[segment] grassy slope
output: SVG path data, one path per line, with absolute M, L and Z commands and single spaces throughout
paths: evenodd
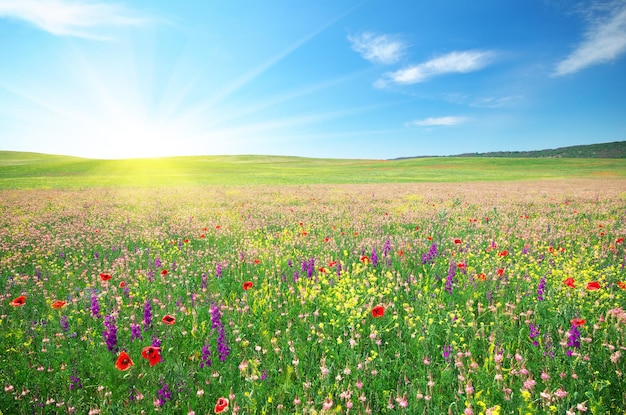
M 425 158 L 383 161 L 373 160 L 317 159 L 292 157 L 254 156 L 223 156 L 177 157 L 157 159 L 99 160 L 47 155 L 32 153 L 0 152 L 0 189 L 19 188 L 82 188 L 87 187 L 215 185 L 349 183 L 443 182 L 486 181 L 587 177 L 610 178 L 626 178 L 626 161 L 618 159 L 551 159 L 529 158 Z

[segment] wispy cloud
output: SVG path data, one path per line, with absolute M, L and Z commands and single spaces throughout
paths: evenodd
M 621 0 L 608 3 L 608 9 L 600 13 L 596 10 L 589 11 L 590 22 L 582 40 L 575 50 L 566 58 L 557 64 L 554 73 L 555 77 L 575 73 L 590 66 L 609 62 L 614 60 L 626 52 L 626 1 Z
M 408 127 L 415 126 L 427 127 L 444 126 L 452 126 L 461 124 L 469 121 L 469 118 L 460 116 L 445 116 L 443 117 L 431 117 L 419 120 L 415 120 L 407 123 L 404 125 Z
M 406 44 L 393 36 L 389 35 L 379 35 L 367 32 L 353 36 L 347 36 L 352 45 L 352 49 L 359 53 L 365 59 L 376 63 L 393 64 L 399 61 L 403 54 L 406 48 Z
M 0 17 L 22 20 L 54 35 L 61 36 L 72 36 L 93 39 L 104 39 L 108 38 L 98 33 L 101 28 L 116 26 L 135 26 L 144 24 L 151 20 L 148 16 L 141 16 L 121 6 L 101 1 L 37 0 L 0 0 Z
M 485 67 L 493 60 L 495 53 L 491 51 L 475 50 L 457 51 L 449 53 L 419 64 L 409 66 L 394 72 L 388 72 L 379 80 L 375 84 L 376 87 L 386 87 L 389 83 L 400 84 L 411 84 L 423 82 L 433 77 L 444 74 L 455 73 L 467 73 L 479 70 Z

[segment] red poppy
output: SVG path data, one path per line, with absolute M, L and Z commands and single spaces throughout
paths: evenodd
M 485 281 L 486 279 L 486 275 L 483 273 L 479 273 L 478 275 L 477 273 L 476 279 L 480 280 L 481 281 Z
M 497 272 L 498 276 L 503 276 L 504 274 L 504 269 L 500 268 L 501 269 L 497 269 Z
M 621 282 L 617 282 L 617 286 L 621 289 L 626 289 L 626 281 L 619 281 Z
M 168 273 L 167 269 L 163 269 L 161 272 L 162 277 L 163 276 L 166 276 Z
M 188 243 L 189 242 L 189 238 L 188 240 L 187 238 L 183 240 L 183 243 Z
M 100 273 L 99 275 L 102 280 L 105 281 L 109 280 L 113 277 L 109 274 L 104 273 Z
M 162 318 L 162 322 L 168 325 L 172 325 L 175 324 L 176 320 L 175 317 L 174 317 L 170 315 L 166 315 Z
M 205 234 L 203 233 L 204 234 L 200 234 L 199 238 L 202 238 L 200 239 L 205 238 Z
M 397 253 L 397 255 L 402 257 L 403 255 L 404 257 L 404 250 L 399 250 Z
M 460 239 L 454 239 L 454 243 L 457 244 L 457 245 L 462 243 L 462 240 Z
M 144 348 L 143 349 L 141 353 L 143 358 L 149 360 L 150 367 L 155 365 L 161 361 L 160 351 L 160 347 L 149 346 Z
M 325 268 L 323 267 L 319 267 L 318 271 L 321 273 L 325 273 L 327 272 Z
M 215 229 L 219 229 L 222 227 L 220 225 L 216 225 L 215 228 Z
M 328 263 L 328 267 L 332 267 L 337 265 L 337 261 L 332 261 Z
M 368 264 L 370 261 L 369 257 L 364 255 L 360 257 L 360 261 L 364 263 L 364 264 Z
M 254 265 L 255 263 L 256 265 L 260 264 L 261 260 L 260 262 L 260 259 L 254 259 L 253 263 L 254 261 Z
M 585 319 L 575 318 L 570 321 L 572 325 L 578 327 L 583 326 L 586 322 L 586 320 Z
M 566 279 L 565 278 L 564 283 L 565 285 L 571 288 L 575 288 L 576 287 L 575 282 L 576 281 L 572 278 L 570 277 Z
M 251 281 L 247 281 L 243 283 L 243 289 L 247 291 L 249 289 L 253 287 L 253 283 Z
M 587 284 L 587 290 L 588 290 L 592 291 L 597 290 L 601 288 L 600 284 L 596 281 L 592 281 Z
M 508 255 L 508 251 L 506 250 L 504 250 L 500 252 L 499 251 L 498 256 L 503 257 L 509 256 Z
M 129 369 L 133 364 L 132 360 L 131 360 L 129 355 L 124 351 L 121 351 L 115 364 L 115 365 L 118 370 L 124 371 Z
M 459 262 L 457 265 L 458 268 L 460 269 L 464 269 L 466 268 L 466 264 L 462 262 Z
M 120 282 L 119 287 L 121 288 L 125 288 L 127 284 L 125 283 L 127 282 L 124 281 Z
M 616 243 L 622 243 L 626 240 L 625 239 L 624 237 L 619 237 L 621 238 L 616 239 Z
M 229 404 L 229 400 L 226 398 L 220 397 L 222 398 L 219 398 L 215 406 L 214 411 L 216 414 L 221 413 L 227 410 Z
M 384 315 L 384 307 L 381 305 L 376 305 L 371 311 L 372 315 L 374 318 L 383 317 Z
M 330 239 L 329 237 L 325 237 L 324 240 L 325 243 L 327 243 L 331 240 Z
M 51 307 L 55 309 L 59 309 L 63 308 L 66 304 L 66 302 L 61 300 L 55 300 L 51 305 Z
M 24 295 L 20 295 L 8 304 L 14 307 L 22 306 L 25 304 L 26 298 Z

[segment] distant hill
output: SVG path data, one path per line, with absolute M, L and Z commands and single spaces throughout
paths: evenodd
M 455 157 L 504 157 L 533 158 L 626 158 L 626 141 L 616 142 L 563 147 L 554 149 L 549 149 L 530 151 L 508 151 L 481 153 L 468 153 L 456 155 Z

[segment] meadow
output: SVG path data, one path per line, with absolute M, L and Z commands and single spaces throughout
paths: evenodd
M 0 408 L 3 414 L 208 414 L 623 414 L 626 407 L 625 364 L 626 340 L 626 190 L 624 178 L 570 179 L 494 182 L 264 185 L 94 186 L 0 190 Z

